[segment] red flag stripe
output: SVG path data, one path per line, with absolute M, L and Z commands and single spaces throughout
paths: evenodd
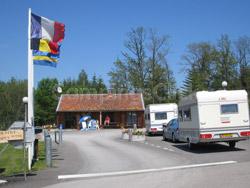
M 58 43 L 56 42 L 61 42 L 64 38 L 65 25 L 61 23 L 58 22 L 54 22 L 54 31 L 53 42 Z

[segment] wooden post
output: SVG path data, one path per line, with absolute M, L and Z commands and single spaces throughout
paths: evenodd
M 101 128 L 102 125 L 102 112 L 100 112 L 99 117 L 99 124 Z
M 76 116 L 76 129 L 80 130 L 81 129 L 81 125 L 79 123 L 81 114 L 80 116 L 80 113 L 77 113 Z

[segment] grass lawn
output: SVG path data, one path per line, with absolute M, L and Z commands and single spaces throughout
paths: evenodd
M 11 145 L 9 143 L 7 149 L 0 154 L 0 176 L 8 176 L 23 173 L 24 171 L 24 163 L 23 159 L 24 155 L 23 153 L 23 149 L 16 149 Z M 39 159 L 32 167 L 31 171 L 36 171 L 41 170 L 46 168 L 45 153 L 44 146 L 44 142 L 39 142 L 39 150 L 38 155 Z M 0 144 L 0 152 L 6 145 L 7 144 Z M 27 165 L 27 160 L 26 163 Z

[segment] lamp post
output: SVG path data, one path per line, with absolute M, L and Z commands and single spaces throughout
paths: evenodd
M 227 81 L 223 81 L 222 84 L 223 89 L 226 90 L 227 85 L 228 85 Z
M 26 124 L 28 120 L 27 114 L 28 112 L 28 97 L 23 97 L 23 101 L 25 108 L 25 115 L 24 119 L 23 134 L 23 152 L 24 154 L 23 159 L 24 161 L 23 160 L 24 166 L 24 180 L 26 181 L 27 178 L 26 173 Z
M 59 100 L 59 96 L 61 95 L 62 91 L 62 87 L 59 85 L 57 85 L 56 90 L 57 95 L 58 93 L 57 99 L 58 97 L 58 102 Z M 62 144 L 62 128 L 63 128 L 61 124 L 59 126 L 59 144 Z M 57 127 L 59 123 L 58 124 L 58 119 L 57 122 Z M 56 136 L 56 131 L 55 134 Z

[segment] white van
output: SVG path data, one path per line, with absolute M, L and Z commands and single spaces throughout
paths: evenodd
M 167 103 L 163 104 L 151 104 L 146 107 L 145 112 L 145 120 L 146 130 L 148 134 L 153 134 L 162 133 L 163 131 L 163 124 L 167 124 L 168 122 L 174 118 L 177 118 L 177 114 L 178 112 L 177 108 L 177 104 L 171 103 Z
M 229 91 L 225 90 L 221 90 L 219 91 L 211 91 L 213 92 L 203 91 L 197 92 L 190 95 L 181 99 L 179 103 L 178 120 L 179 118 L 179 140 L 182 141 L 187 142 L 190 149 L 192 148 L 193 144 L 200 143 L 223 142 L 228 142 L 230 147 L 234 148 L 237 141 L 249 139 L 250 135 L 249 114 L 248 98 L 246 90 L 233 90 Z

